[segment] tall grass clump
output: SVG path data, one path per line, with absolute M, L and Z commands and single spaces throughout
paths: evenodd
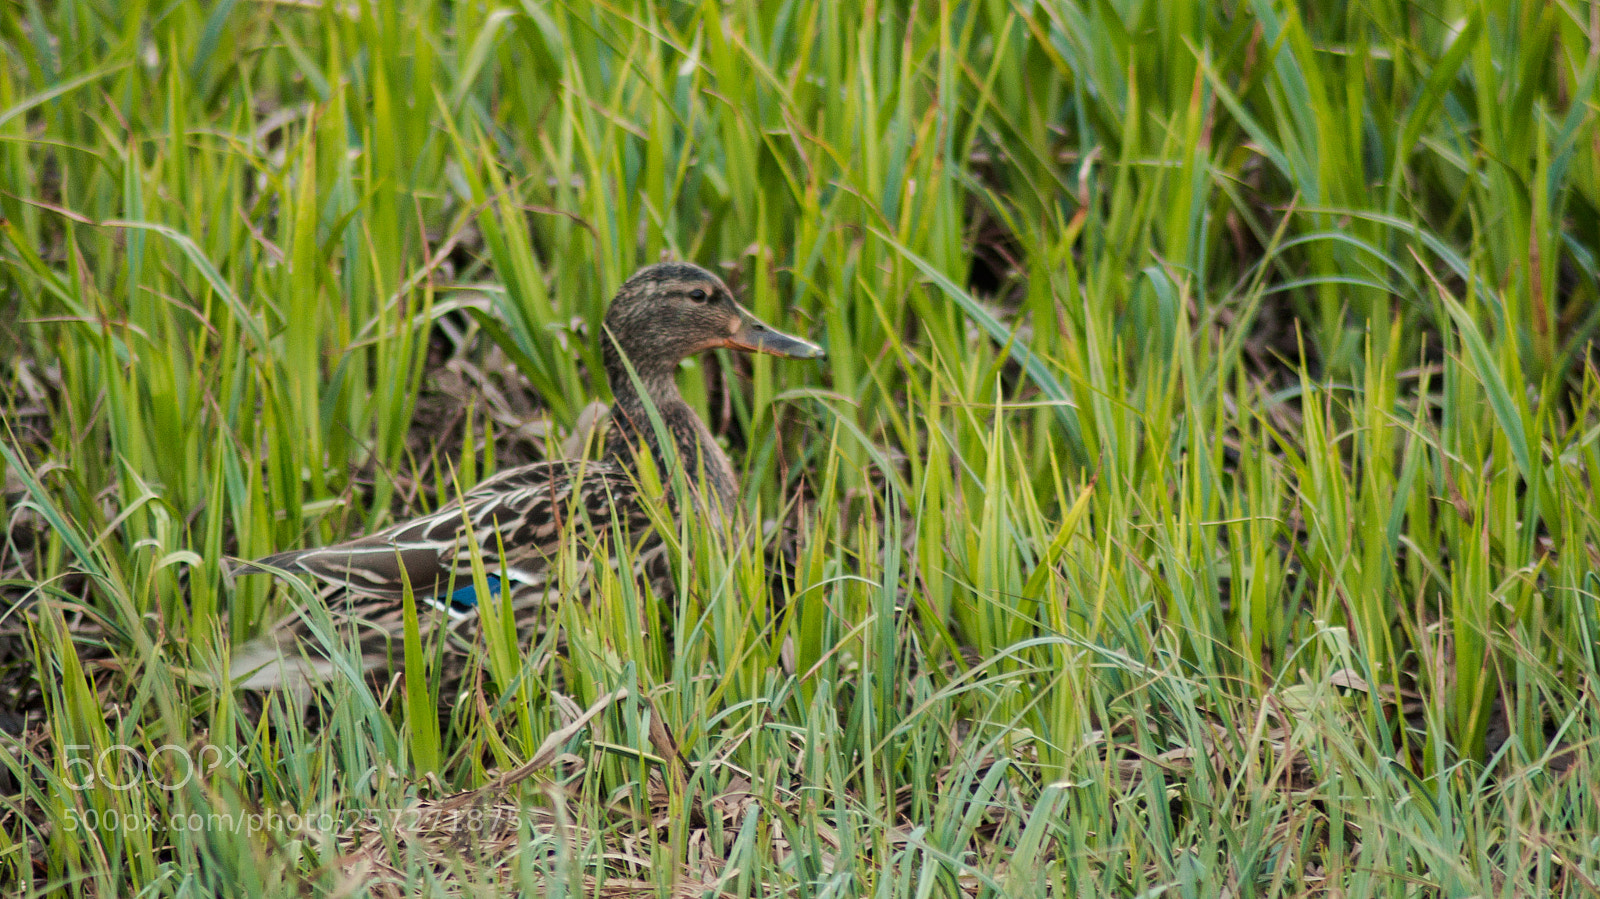
M 1591 3 L 910 3 L 40 3 L 0 0 L 0 521 L 0 880 L 9 895 L 555 895 L 1194 896 L 1591 895 L 1600 881 L 1600 505 L 1600 151 L 1600 8 Z M 662 516 L 679 598 L 668 604 L 616 567 L 557 560 L 564 602 L 528 641 L 488 602 L 474 660 L 452 671 L 420 604 L 409 605 L 403 671 L 370 676 L 318 597 L 265 577 L 233 578 L 226 562 L 353 535 L 445 503 L 500 467 L 576 451 L 606 386 L 598 350 L 604 303 L 633 270 L 666 256 L 718 267 L 758 317 L 826 344 L 825 366 L 719 355 L 685 364 L 683 391 L 742 467 L 744 515 L 724 524 Z M 234 653 L 298 612 L 332 674 L 300 693 L 244 691 L 228 680 Z

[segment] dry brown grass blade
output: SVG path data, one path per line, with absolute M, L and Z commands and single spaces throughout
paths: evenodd
M 442 878 L 452 881 L 457 874 L 473 871 L 472 881 L 480 882 L 486 873 L 492 880 L 509 877 L 511 863 L 520 847 L 523 828 L 560 838 L 545 845 L 574 846 L 591 836 L 582 826 L 571 824 L 559 794 L 550 793 L 553 808 L 534 807 L 505 797 L 509 789 L 557 760 L 564 745 L 603 711 L 629 694 L 625 687 L 601 697 L 573 721 L 549 735 L 529 760 L 480 787 L 436 799 L 421 799 L 387 816 L 367 816 L 346 839 L 351 848 L 340 861 L 346 876 L 365 878 L 377 894 L 399 896 L 401 886 L 407 882 L 404 870 L 395 864 L 413 851 Z
M 530 760 L 481 787 L 453 795 L 440 800 L 444 808 L 458 808 L 475 803 L 477 797 L 485 794 L 503 791 L 539 770 L 552 764 L 560 754 L 560 747 L 567 743 L 595 717 L 614 703 L 629 696 L 627 688 L 620 688 L 596 701 L 576 719 L 563 728 L 553 732 L 546 738 Z

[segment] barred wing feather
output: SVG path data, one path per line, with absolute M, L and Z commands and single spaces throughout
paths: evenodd
M 475 543 L 495 594 L 507 582 L 520 639 L 526 641 L 545 626 L 546 610 L 561 599 L 546 581 L 564 540 L 577 540 L 581 551 L 594 542 L 609 542 L 618 531 L 631 541 L 637 570 L 660 591 L 671 590 L 664 543 L 655 534 L 633 478 L 625 468 L 608 461 L 548 461 L 513 468 L 496 475 L 438 511 L 359 538 L 326 547 L 282 553 L 244 564 L 242 572 L 263 571 L 310 575 L 322 583 L 322 598 L 336 618 L 358 626 L 365 669 L 395 664 L 392 643 L 403 627 L 402 599 L 407 581 L 418 600 L 444 611 L 426 626 L 446 625 L 454 642 L 471 643 L 457 634 L 457 626 L 476 617 L 477 594 L 472 585 L 472 547 Z M 285 685 L 305 697 L 310 683 L 328 677 L 330 661 L 296 647 L 306 635 L 298 611 L 259 639 L 237 648 L 231 669 L 236 684 L 256 691 Z M 579 555 L 579 572 L 590 568 L 590 560 Z
M 637 490 L 628 472 L 613 462 L 549 461 L 512 468 L 485 481 L 458 500 L 432 513 L 353 540 L 324 547 L 276 554 L 251 563 L 251 567 L 309 574 L 326 583 L 369 596 L 399 599 L 407 582 L 418 597 L 438 596 L 471 581 L 472 544 L 476 544 L 487 572 L 514 584 L 542 585 L 549 562 L 560 545 L 569 523 L 586 524 L 599 538 L 609 537 L 613 523 L 637 537 L 649 529 L 649 517 L 638 501 Z

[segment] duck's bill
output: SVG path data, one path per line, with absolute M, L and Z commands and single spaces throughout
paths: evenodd
M 723 345 L 728 348 L 769 354 L 784 357 L 802 359 L 823 359 L 826 354 L 822 348 L 806 340 L 776 331 L 746 312 L 741 317 L 741 326 L 738 332 L 727 338 Z

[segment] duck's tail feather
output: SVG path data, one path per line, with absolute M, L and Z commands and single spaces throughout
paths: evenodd
M 295 696 L 302 704 L 310 700 L 317 685 L 336 678 L 344 666 L 304 642 L 284 639 L 279 635 L 268 634 L 234 648 L 228 676 L 235 687 L 251 691 L 281 690 Z M 357 662 L 362 676 L 385 666 L 389 660 L 386 653 L 363 651 Z

